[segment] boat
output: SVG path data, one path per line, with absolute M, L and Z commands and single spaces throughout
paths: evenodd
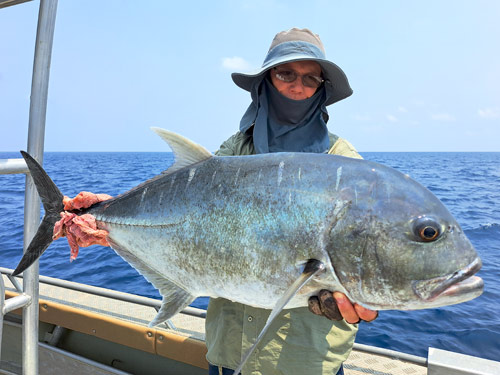
M 48 277 L 40 276 L 39 323 L 39 374 L 194 374 L 207 374 L 208 365 L 205 358 L 204 327 L 205 310 L 188 308 L 166 323 L 154 328 L 148 327 L 148 323 L 155 315 L 161 304 L 158 300 Z M 386 374 L 426 374 L 426 359 L 406 354 L 357 345 L 345 365 L 346 374 L 361 374 L 371 370 Z M 4 316 L 0 374 L 21 374 L 23 349 L 22 340 L 22 310 L 16 309 Z M 23 295 L 20 284 L 21 279 L 11 277 L 12 270 L 0 268 L 5 289 L 6 302 Z
M 159 300 L 44 276 L 39 277 L 39 300 L 31 303 L 38 306 L 38 332 L 36 346 L 23 341 L 23 313 L 15 299 L 23 300 L 27 295 L 22 291 L 21 277 L 11 277 L 13 270 L 0 267 L 0 293 L 6 300 L 0 299 L 0 307 L 8 313 L 0 318 L 3 322 L 3 335 L 0 350 L 0 374 L 38 374 L 43 375 L 66 374 L 99 375 L 124 374 L 151 375 L 190 375 L 207 374 L 208 364 L 205 358 L 204 327 L 205 310 L 189 307 L 162 325 L 152 328 L 148 326 L 149 321 L 155 316 L 161 304 Z M 488 360 L 429 347 L 428 358 L 356 343 L 344 366 L 345 375 L 379 374 L 390 375 L 409 374 L 413 375 L 470 374 L 499 375 L 500 363 Z M 37 351 L 38 367 L 27 370 L 22 366 L 25 359 L 33 357 L 33 351 Z
M 206 311 L 189 307 L 162 325 L 152 328 L 148 325 L 162 304 L 159 300 L 39 275 L 38 262 L 20 276 L 12 277 L 13 269 L 0 268 L 0 374 L 49 375 L 59 374 L 92 375 L 128 374 L 149 375 L 163 374 L 182 375 L 207 374 L 204 319 Z M 469 374 L 500 375 L 500 362 L 429 348 L 427 358 L 356 343 L 344 367 L 346 375 L 377 374 L 381 375 L 400 374 L 422 375 Z M 57 0 L 40 0 L 32 84 L 27 152 L 42 161 L 50 60 L 57 5 Z M 27 178 L 25 197 L 25 212 L 24 233 L 25 245 L 30 242 L 39 224 L 40 206 L 38 195 L 31 181 Z M 0 160 L 0 174 L 24 173 L 30 175 L 23 159 Z M 30 0 L 0 0 L 0 8 L 19 4 Z

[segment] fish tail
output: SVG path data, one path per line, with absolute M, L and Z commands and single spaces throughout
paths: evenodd
M 55 224 L 60 218 L 60 212 L 64 211 L 63 199 L 63 195 L 45 171 L 35 159 L 31 157 L 28 153 L 21 151 L 22 156 L 25 160 L 35 185 L 44 207 L 45 215 L 36 233 L 15 270 L 13 276 L 20 274 L 35 262 L 49 246 L 53 240 L 53 231 Z

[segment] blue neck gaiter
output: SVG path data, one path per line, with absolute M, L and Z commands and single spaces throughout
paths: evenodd
M 302 100 L 296 100 L 290 99 L 279 93 L 269 80 L 266 78 L 252 86 L 251 94 L 253 100 L 240 122 L 240 131 L 245 132 L 253 125 L 253 142 L 257 153 L 284 152 L 301 152 L 322 153 L 327 151 L 329 147 L 328 131 L 324 117 L 328 118 L 327 110 L 324 105 L 327 94 L 323 86 L 310 98 Z

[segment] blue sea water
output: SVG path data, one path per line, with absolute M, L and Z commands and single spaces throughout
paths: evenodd
M 396 350 L 425 357 L 429 346 L 500 361 L 500 153 L 363 153 L 363 157 L 395 168 L 409 175 L 427 187 L 439 197 L 457 219 L 483 260 L 483 268 L 478 273 L 485 281 L 485 290 L 482 296 L 463 304 L 419 311 L 382 311 L 376 322 L 360 324 L 357 342 Z M 172 153 L 45 153 L 44 167 L 64 195 L 73 196 L 83 190 L 117 195 L 166 169 L 173 161 Z M 52 244 L 40 261 L 40 274 L 160 299 L 158 292 L 141 276 L 109 248 L 100 246 L 81 249 L 78 257 L 73 263 L 69 263 L 69 248 L 66 241 L 60 240 Z M 23 226 L 24 175 L 0 175 L 0 267 L 15 268 L 22 254 Z M 195 301 L 194 306 L 206 308 L 207 298 L 200 298 Z M 0 159 L 21 157 L 16 153 L 0 153 Z

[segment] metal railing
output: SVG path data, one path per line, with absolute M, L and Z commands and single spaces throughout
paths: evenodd
M 37 31 L 35 46 L 30 103 L 28 133 L 27 152 L 41 164 L 43 160 L 45 125 L 50 67 L 53 38 L 58 0 L 40 0 Z M 22 367 L 24 375 L 37 375 L 39 367 L 38 350 L 38 343 L 39 313 L 38 302 L 39 286 L 38 281 L 39 273 L 38 262 L 36 262 L 24 272 L 23 293 L 14 302 L 4 300 L 4 288 L 2 280 L 2 298 L 0 302 L 0 314 L 3 322 L 3 316 L 15 303 L 15 308 L 23 307 L 22 347 L 23 351 Z M 30 175 L 26 174 L 26 181 L 24 217 L 24 252 L 39 226 L 40 211 L 40 201 L 35 187 Z M 0 160 L 0 174 L 26 173 L 27 169 L 22 159 Z M 0 1 L 0 8 L 24 2 L 15 0 L 13 1 Z M 1 332 L 0 328 L 0 355 L 1 353 Z
M 44 276 L 40 275 L 39 278 L 40 283 L 72 290 L 112 299 L 141 305 L 158 309 L 161 307 L 161 301 L 154 299 L 140 296 L 92 286 Z M 353 349 L 371 354 L 375 354 L 399 360 L 412 363 L 423 366 L 427 366 L 427 359 L 422 357 L 392 350 L 356 343 L 354 343 Z M 181 313 L 199 318 L 206 318 L 206 311 L 197 308 L 187 307 Z M 6 275 L 19 292 L 21 290 L 19 286 L 15 286 L 14 282 L 18 284 L 16 278 L 21 278 L 22 275 L 12 277 L 12 269 L 0 267 L 0 273 Z
M 161 308 L 162 301 L 155 299 L 127 293 L 120 292 L 112 290 L 64 280 L 40 275 L 39 278 L 39 282 L 45 284 L 81 292 L 112 299 L 136 304 L 157 309 Z M 187 307 L 181 311 L 181 313 L 198 318 L 206 318 L 206 311 L 204 310 L 191 307 Z M 18 286 L 17 278 L 21 278 L 22 275 L 12 277 L 13 270 L 11 269 L 0 267 L 0 273 L 6 275 L 14 285 L 18 291 L 23 290 L 14 284 L 15 282 Z
M 0 278 L 0 359 L 1 357 L 1 348 L 2 350 L 1 342 L 3 331 L 3 317 L 10 312 L 24 306 L 28 305 L 31 301 L 31 297 L 24 294 L 21 294 L 17 296 L 7 300 L 5 300 L 5 288 L 3 278 Z
M 374 355 L 381 356 L 426 367 L 428 375 L 447 375 L 451 374 L 460 375 L 496 375 L 500 373 L 500 363 L 493 361 L 446 351 L 433 348 L 429 348 L 429 354 L 428 358 L 418 356 L 396 351 L 378 347 L 355 343 L 352 349 Z M 154 299 L 97 287 L 44 276 L 39 276 L 40 283 L 91 294 L 103 297 L 126 302 L 133 303 L 158 309 L 161 305 L 161 301 Z M 7 276 L 18 292 L 23 291 L 17 279 L 22 276 L 11 277 L 13 270 L 0 267 L 0 273 Z M 181 313 L 200 318 L 206 318 L 206 313 L 204 310 L 188 307 Z M 12 302 L 12 309 L 18 308 L 17 303 Z M 0 288 L 3 288 L 2 279 L 0 276 Z M 12 298 L 6 301 L 6 303 L 14 299 Z

